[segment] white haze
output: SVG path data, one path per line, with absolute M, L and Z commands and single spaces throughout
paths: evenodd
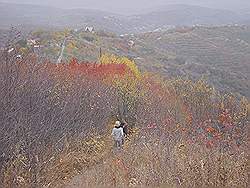
M 221 9 L 226 9 L 235 11 L 244 10 L 250 10 L 250 0 L 0 0 L 0 2 L 16 3 L 25 4 L 47 5 L 62 8 L 79 8 L 96 9 L 106 11 L 123 14 L 134 14 L 144 12 L 166 5 L 173 4 L 180 4 L 195 5 L 212 8 Z

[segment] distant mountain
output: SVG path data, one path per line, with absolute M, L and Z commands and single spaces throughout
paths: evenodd
M 1 27 L 8 27 L 11 25 L 31 25 L 42 26 L 65 27 L 74 27 L 91 24 L 100 25 L 105 29 L 110 21 L 104 18 L 111 16 L 113 14 L 95 10 L 75 9 L 74 10 L 68 9 L 63 9 L 45 6 L 31 5 L 16 4 L 0 3 L 0 15 L 1 19 L 0 24 Z M 114 19 L 112 23 L 113 24 L 115 23 Z M 120 16 L 115 16 L 118 17 Z
M 197 6 L 183 5 L 173 5 L 169 6 L 163 7 L 150 13 L 142 15 L 140 15 L 140 19 L 138 19 L 138 23 L 143 20 L 146 20 L 146 22 L 151 24 L 166 25 L 184 25 L 203 24 L 207 25 L 212 24 L 212 25 L 225 24 L 229 24 L 237 22 L 239 22 L 241 19 L 240 15 L 231 11 L 225 10 L 219 10 L 208 8 L 201 7 Z
M 242 19 L 241 20 L 243 21 L 241 21 L 243 24 L 250 25 L 250 9 L 245 9 L 240 11 L 239 10 L 239 14 L 240 14 Z
M 137 33 L 151 31 L 158 29 L 159 30 L 164 30 L 170 27 L 179 26 L 204 25 L 215 25 L 238 24 L 248 24 L 250 19 L 250 14 L 246 13 L 236 13 L 231 11 L 206 8 L 197 6 L 181 5 L 175 5 L 167 6 L 156 9 L 149 13 L 130 16 L 125 16 L 97 10 L 81 9 L 63 9 L 46 6 L 0 3 L 0 28 L 7 28 L 13 25 L 25 26 L 54 27 L 84 27 L 88 25 L 94 26 L 95 28 L 112 32 L 121 33 Z

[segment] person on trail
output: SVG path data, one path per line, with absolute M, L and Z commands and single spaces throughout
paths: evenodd
M 124 136 L 123 137 L 122 144 L 124 145 L 125 140 L 128 134 L 128 125 L 126 121 L 124 120 L 123 120 L 120 127 L 123 129 Z
M 121 122 L 121 127 L 123 128 L 124 136 L 126 137 L 128 134 L 128 125 L 126 121 L 124 120 L 122 124 Z
M 126 134 L 125 130 L 124 132 L 124 127 L 125 123 L 122 122 L 120 126 L 120 127 L 123 131 L 122 145 L 124 145 Z
M 120 121 L 116 121 L 114 127 L 112 131 L 112 135 L 114 140 L 114 146 L 117 148 L 121 148 L 122 146 L 123 139 L 124 135 L 123 128 L 119 126 L 121 126 L 121 125 Z

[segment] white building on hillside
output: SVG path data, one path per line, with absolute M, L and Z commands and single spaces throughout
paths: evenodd
M 88 25 L 85 29 L 85 33 L 86 32 L 94 33 L 94 27 L 90 27 Z
M 129 47 L 131 48 L 135 46 L 135 42 L 132 40 L 131 39 L 128 43 Z

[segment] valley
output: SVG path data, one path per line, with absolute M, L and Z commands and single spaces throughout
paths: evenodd
M 59 32 L 47 31 L 34 32 L 29 37 L 38 39 L 42 47 L 39 53 L 48 58 L 53 62 L 56 62 L 65 36 L 67 36 L 66 44 L 62 60 L 67 61 L 76 57 L 79 61 L 86 62 L 99 62 L 100 50 L 102 54 L 114 54 L 127 57 L 135 61 L 141 70 L 158 73 L 167 78 L 172 78 L 177 77 L 188 78 L 195 80 L 203 78 L 216 88 L 223 92 L 229 92 L 236 93 L 239 97 L 242 96 L 250 97 L 250 82 L 248 76 L 250 73 L 250 65 L 249 61 L 250 55 L 250 28 L 246 26 L 200 27 L 181 27 L 163 32 L 151 32 L 140 34 L 117 35 L 117 34 L 100 31 L 86 33 L 84 29 L 79 31 L 70 30 L 58 31 Z

